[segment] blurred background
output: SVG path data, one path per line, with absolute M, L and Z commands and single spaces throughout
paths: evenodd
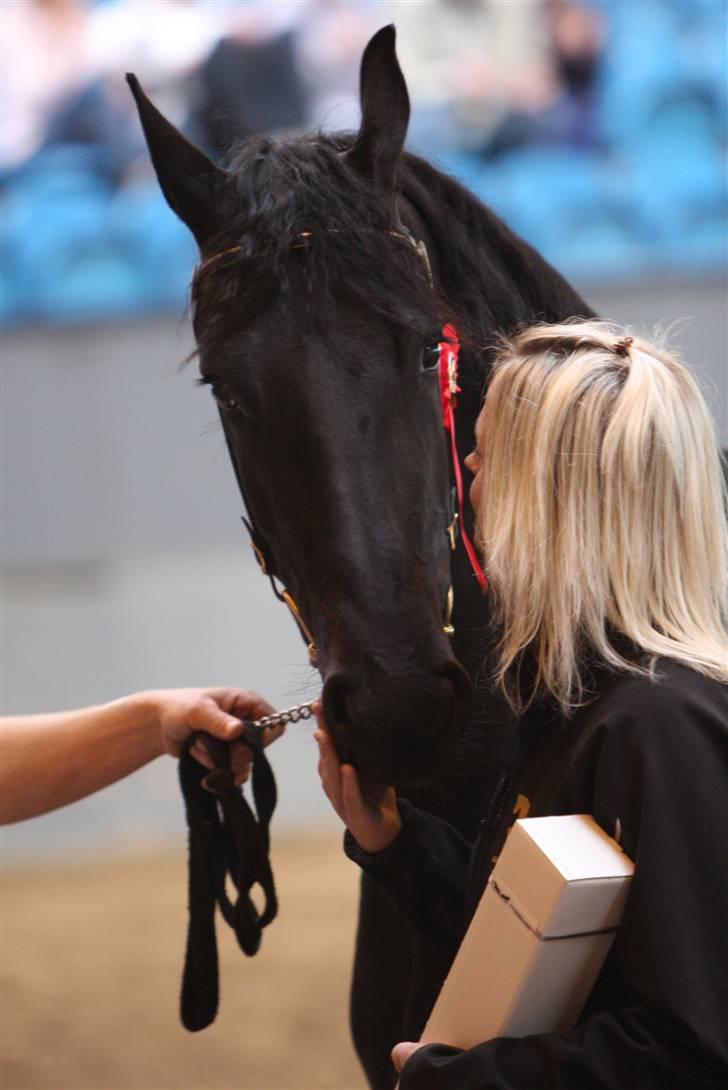
M 694 367 L 715 416 L 721 444 L 728 444 L 726 197 L 728 6 L 721 0 L 27 0 L 0 0 L 3 51 L 0 81 L 0 316 L 2 320 L 2 701 L 4 713 L 51 710 L 104 701 L 140 688 L 216 684 L 254 686 L 279 707 L 313 697 L 318 685 L 294 626 L 259 575 L 238 519 L 241 507 L 210 397 L 179 364 L 193 347 L 185 305 L 196 248 L 157 190 L 123 73 L 134 70 L 157 105 L 197 143 L 218 157 L 245 133 L 356 128 L 358 61 L 371 32 L 393 20 L 413 107 L 408 146 L 461 179 L 561 270 L 602 315 L 646 328 L 671 327 L 673 343 Z M 297 725 L 272 753 L 281 798 L 274 826 L 274 862 L 289 899 L 254 964 L 225 945 L 222 1019 L 209 1034 L 190 1039 L 176 1026 L 176 988 L 184 935 L 184 827 L 173 761 L 159 761 L 119 785 L 65 810 L 3 831 L 4 1088 L 20 1088 L 338 1087 L 363 1085 L 346 1037 L 346 992 L 355 918 L 356 876 L 339 856 L 338 831 L 319 789 L 310 729 Z

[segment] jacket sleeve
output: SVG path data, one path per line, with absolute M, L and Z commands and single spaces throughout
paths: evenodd
M 366 853 L 347 830 L 344 839 L 344 848 L 347 855 L 375 879 L 387 898 L 418 930 L 452 946 L 454 952 L 462 936 L 468 865 L 473 845 L 446 821 L 413 806 L 405 800 L 397 800 L 403 824 L 400 834 L 390 847 L 378 853 Z
M 714 1090 L 728 1086 L 728 868 L 725 855 L 728 838 L 728 701 L 724 687 L 715 686 L 710 701 L 701 700 L 700 690 L 679 694 L 639 679 L 624 690 L 620 707 L 591 733 L 587 744 L 576 754 L 552 813 L 582 812 L 591 799 L 593 815 L 611 836 L 621 829 L 622 845 L 637 864 L 623 920 L 610 954 L 582 1018 L 571 1034 L 494 1039 L 466 1051 L 436 1044 L 420 1048 L 403 1067 L 400 1090 L 653 1090 Z

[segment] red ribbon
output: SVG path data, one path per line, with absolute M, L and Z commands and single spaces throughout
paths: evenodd
M 457 405 L 456 394 L 461 391 L 457 383 L 458 371 L 459 341 L 456 329 L 452 324 L 446 323 L 442 331 L 443 339 L 440 343 L 439 374 L 440 398 L 443 424 L 450 437 L 451 453 L 458 501 L 459 529 L 466 552 L 481 589 L 485 591 L 487 584 L 485 573 L 478 559 L 473 545 L 466 531 L 463 515 L 463 483 L 456 442 L 456 431 L 454 411 Z

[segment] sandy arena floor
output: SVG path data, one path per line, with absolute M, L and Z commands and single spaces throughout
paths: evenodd
M 241 954 L 227 928 L 218 924 L 221 970 L 221 1006 L 216 1025 L 197 1035 L 188 1034 L 178 1023 L 177 1005 L 186 923 L 186 868 L 178 846 L 171 852 L 67 867 L 7 871 L 2 880 L 2 1090 L 360 1090 L 366 1085 L 350 1044 L 347 1023 L 348 990 L 357 896 L 356 870 L 342 855 L 339 838 L 333 833 L 274 840 L 273 857 L 282 913 L 264 936 L 261 952 L 250 961 Z

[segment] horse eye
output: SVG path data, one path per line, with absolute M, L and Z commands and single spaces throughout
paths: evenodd
M 223 384 L 213 383 L 211 389 L 214 397 L 219 407 L 225 411 L 233 411 L 238 408 L 238 402 L 235 396 L 229 388 Z
M 440 347 L 438 343 L 433 343 L 425 346 L 422 353 L 421 367 L 423 371 L 432 371 L 437 369 L 439 365 L 440 355 Z

